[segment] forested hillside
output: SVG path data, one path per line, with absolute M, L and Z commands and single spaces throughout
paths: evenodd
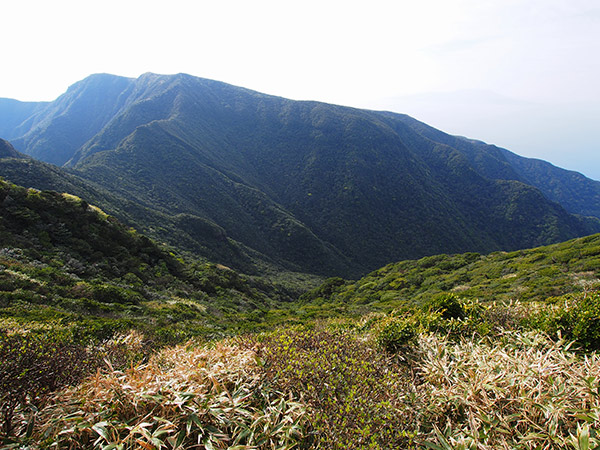
M 159 239 L 181 235 L 179 247 L 246 271 L 257 270 L 252 256 L 286 270 L 356 277 L 389 262 L 441 253 L 506 251 L 558 242 L 600 231 L 600 220 L 571 215 L 566 210 L 576 190 L 559 172 L 549 178 L 538 177 L 525 166 L 512 163 L 504 150 L 447 135 L 403 115 L 347 108 L 315 102 L 297 102 L 182 74 L 170 76 L 146 74 L 135 80 L 103 74 L 92 76 L 74 85 L 56 101 L 36 108 L 23 107 L 22 136 L 11 139 L 17 149 L 43 160 L 70 166 L 71 173 L 134 205 L 132 210 L 148 210 L 148 219 L 125 208 L 119 218 Z M 573 212 L 594 216 L 597 185 L 584 178 L 577 189 L 582 196 Z M 244 255 L 237 257 L 234 249 L 216 245 L 210 234 L 216 233 L 238 243 Z M 162 232 L 154 219 L 168 216 L 168 233 Z M 557 190 L 570 195 L 550 195 Z M 551 187 L 556 178 L 561 186 Z
M 541 301 L 571 293 L 592 292 L 600 288 L 600 235 L 598 234 L 553 245 L 510 252 L 494 252 L 489 254 L 467 253 L 451 255 L 442 254 L 415 260 L 408 260 L 390 264 L 375 271 L 355 282 L 346 281 L 340 278 L 331 278 L 318 288 L 304 295 L 303 300 L 309 304 L 319 305 L 321 311 L 341 309 L 344 314 L 361 314 L 374 311 L 391 311 L 396 308 L 402 308 L 409 304 L 420 305 L 439 295 L 451 294 L 461 298 L 476 300 L 483 303 L 490 302 L 508 303 Z
M 2 247 L 0 254 L 0 316 L 4 322 L 28 328 L 60 326 L 85 339 L 104 339 L 117 332 L 133 329 L 142 330 L 159 341 L 177 341 L 194 336 L 216 336 L 230 334 L 235 330 L 252 329 L 256 323 L 252 314 L 262 316 L 269 310 L 283 307 L 314 281 L 306 275 L 295 289 L 289 282 L 280 287 L 265 280 L 243 276 L 224 266 L 200 262 L 187 262 L 78 197 L 67 194 L 22 188 L 0 180 L 0 240 Z

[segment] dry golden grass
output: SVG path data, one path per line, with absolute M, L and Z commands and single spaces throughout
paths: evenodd
M 509 332 L 493 342 L 466 340 L 456 344 L 436 335 L 420 336 L 421 357 L 418 366 L 422 380 L 419 390 L 421 396 L 425 396 L 426 417 L 433 427 L 430 437 L 435 444 L 430 448 L 523 449 L 587 448 L 584 442 L 587 438 L 592 449 L 600 444 L 592 437 L 600 426 L 600 393 L 598 385 L 600 378 L 600 358 L 596 353 L 581 357 L 567 348 L 564 342 L 553 342 L 540 334 Z
M 280 394 L 263 389 L 256 371 L 256 359 L 253 351 L 242 349 L 230 341 L 222 341 L 213 347 L 181 346 L 166 349 L 153 356 L 147 364 L 122 371 L 111 370 L 105 373 L 100 372 L 80 385 L 57 395 L 53 404 L 42 411 L 41 422 L 45 425 L 37 431 L 39 442 L 47 438 L 61 448 L 102 448 L 106 450 L 137 448 L 153 449 L 164 448 L 260 448 L 279 449 L 292 448 L 298 437 L 303 414 L 301 406 Z
M 110 368 L 91 377 L 78 386 L 56 394 L 52 403 L 40 412 L 31 441 L 41 448 L 158 449 L 287 449 L 296 448 L 367 449 L 410 448 L 490 450 L 501 449 L 600 449 L 597 432 L 600 428 L 600 355 L 576 353 L 563 342 L 556 342 L 537 332 L 501 332 L 493 337 L 453 340 L 436 333 L 418 335 L 411 351 L 391 356 L 378 350 L 370 330 L 366 333 L 329 324 L 335 329 L 281 330 L 257 339 L 224 340 L 210 346 L 188 345 L 165 349 L 152 356 L 147 363 L 121 371 Z M 143 337 L 133 334 L 121 337 L 127 345 L 139 345 Z

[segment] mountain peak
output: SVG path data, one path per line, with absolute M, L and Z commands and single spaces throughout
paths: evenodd
M 105 89 L 112 85 L 116 84 L 122 86 L 131 83 L 135 79 L 106 73 L 96 73 L 74 83 L 68 88 L 66 93 L 58 99 L 70 93 L 80 91 L 83 89 Z

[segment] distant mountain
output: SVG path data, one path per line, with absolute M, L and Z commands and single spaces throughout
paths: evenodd
M 30 129 L 36 125 L 35 119 L 40 111 L 44 111 L 48 105 L 48 102 L 22 102 L 12 99 L 0 98 L 0 137 L 7 139 L 12 139 L 17 138 L 28 132 Z
M 28 154 L 38 159 L 58 165 L 63 165 L 75 151 L 102 129 L 119 111 L 127 97 L 127 91 L 132 85 L 132 81 L 125 78 L 101 74 L 91 76 L 73 86 L 55 101 L 47 104 L 43 109 L 37 108 L 29 121 L 31 127 L 20 136 L 14 140 L 15 147 L 23 149 Z
M 547 198 L 564 206 L 566 210 L 572 213 L 600 217 L 600 181 L 591 180 L 580 173 L 559 168 L 543 160 L 521 157 L 502 148 L 505 158 L 524 181 L 542 191 Z
M 487 142 L 501 143 L 506 148 L 531 155 L 537 155 L 561 167 L 576 168 L 595 180 L 600 180 L 600 152 L 596 151 L 600 136 L 600 129 L 597 125 L 600 114 L 600 103 L 591 99 L 587 100 L 567 100 L 556 102 L 551 101 L 540 103 L 534 100 L 510 97 L 486 90 L 468 89 L 451 92 L 434 92 L 383 98 L 371 103 L 371 107 L 375 109 L 406 112 L 435 127 L 458 135 L 474 137 Z
M 474 140 L 450 135 L 431 127 L 408 116 L 401 116 L 405 122 L 421 135 L 429 139 L 451 146 L 460 150 L 479 173 L 488 178 L 521 181 L 537 188 L 550 200 L 560 204 L 569 212 L 585 216 L 600 217 L 600 181 L 592 180 L 577 172 L 562 169 L 542 160 L 522 157 L 505 149 Z
M 12 141 L 16 148 L 39 159 L 68 166 L 71 172 L 118 197 L 168 217 L 181 217 L 175 224 L 179 230 L 194 228 L 203 221 L 217 225 L 230 238 L 288 268 L 315 273 L 355 276 L 395 260 L 449 252 L 508 250 L 543 245 L 600 231 L 600 221 L 571 215 L 545 193 L 547 183 L 526 167 L 513 165 L 502 149 L 450 136 L 403 115 L 355 109 L 314 102 L 298 102 L 259 93 L 217 82 L 181 74 L 170 76 L 146 74 L 136 80 L 108 75 L 94 75 L 72 86 L 65 94 L 35 113 L 31 128 Z M 593 215 L 593 201 L 585 199 L 576 213 Z M 583 183 L 594 194 L 596 186 L 586 178 Z M 144 218 L 138 215 L 134 221 L 144 224 Z M 529 177 L 540 181 L 535 187 Z

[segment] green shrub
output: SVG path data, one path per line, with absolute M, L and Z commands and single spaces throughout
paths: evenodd
M 466 314 L 462 301 L 456 294 L 450 293 L 442 293 L 434 296 L 427 301 L 423 306 L 424 311 L 440 313 L 443 318 L 448 319 L 454 318 L 455 319 L 461 319 L 465 318 Z
M 413 443 L 414 435 L 411 428 L 405 426 L 416 413 L 412 397 L 398 394 L 405 391 L 410 378 L 410 372 L 407 367 L 397 365 L 395 361 L 373 347 L 371 343 L 355 331 L 347 329 L 325 329 L 321 327 L 313 330 L 292 329 L 280 330 L 262 338 L 256 346 L 265 378 L 273 381 L 275 391 L 292 393 L 303 399 L 307 406 L 307 417 L 311 433 L 300 448 L 339 449 L 373 449 L 410 448 Z
M 573 311 L 574 315 L 573 326 L 573 336 L 578 343 L 588 350 L 600 350 L 600 293 L 595 293 L 590 295 L 581 295 Z
M 600 350 L 600 292 L 589 293 L 569 294 L 561 297 L 548 299 L 551 304 L 529 319 L 528 325 L 533 328 L 539 329 L 551 335 L 562 334 L 563 338 L 574 341 L 586 350 Z
M 414 324 L 408 318 L 392 318 L 385 323 L 377 335 L 376 339 L 378 346 L 389 352 L 395 352 L 404 349 L 414 342 L 417 335 Z
M 102 284 L 93 286 L 92 296 L 94 300 L 105 303 L 137 304 L 142 300 L 140 295 L 130 289 L 126 289 L 108 284 Z

